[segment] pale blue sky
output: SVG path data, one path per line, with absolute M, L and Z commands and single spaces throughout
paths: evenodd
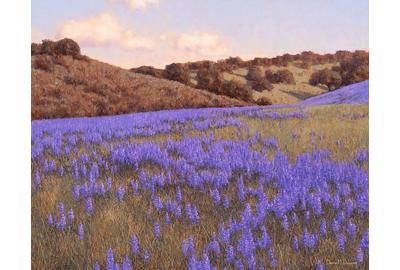
M 128 30 L 136 37 L 144 37 L 152 43 L 144 49 L 138 45 L 128 47 L 124 44 L 125 34 L 121 34 L 119 38 L 111 37 L 101 41 L 91 42 L 90 38 L 95 38 L 85 31 L 75 38 L 80 42 L 83 52 L 95 58 L 125 67 L 131 67 L 145 64 L 159 66 L 175 61 L 184 61 L 202 59 L 218 59 L 229 55 L 247 58 L 258 56 L 272 56 L 288 52 L 293 53 L 309 50 L 320 52 L 332 52 L 343 49 L 349 50 L 362 49 L 368 50 L 368 0 L 280 0 L 201 0 L 160 0 L 141 9 L 133 9 L 128 5 L 132 0 L 54 0 L 32 0 L 32 39 L 36 41 L 42 38 L 61 38 L 65 33 L 76 34 L 71 31 L 76 25 L 69 27 L 67 32 L 65 25 L 72 20 L 81 23 L 101 24 L 95 27 L 107 27 L 103 21 L 92 19 L 106 13 L 116 19 L 122 32 Z M 209 33 L 217 38 L 210 41 L 202 34 Z M 184 34 L 190 35 L 190 39 L 181 39 Z

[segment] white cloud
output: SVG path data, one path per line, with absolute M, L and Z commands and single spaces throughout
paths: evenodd
M 116 17 L 106 12 L 95 17 L 85 19 L 68 21 L 63 24 L 59 32 L 59 37 L 66 37 L 74 39 L 82 46 L 95 47 L 116 46 L 126 50 L 144 49 L 147 50 L 153 49 L 154 45 L 153 39 L 146 37 L 136 35 L 129 29 L 120 24 Z
M 194 32 L 174 34 L 165 35 L 161 36 L 161 40 L 163 40 L 173 44 L 174 47 L 178 50 L 189 52 L 197 55 L 206 56 L 221 56 L 228 55 L 231 51 L 231 50 L 227 42 L 222 39 L 219 35 L 214 33 L 201 31 L 194 31 Z
M 159 0 L 110 0 L 108 1 L 115 2 L 121 2 L 128 6 L 129 8 L 134 10 L 137 9 L 144 9 L 148 7 L 149 6 L 158 6 L 159 4 Z

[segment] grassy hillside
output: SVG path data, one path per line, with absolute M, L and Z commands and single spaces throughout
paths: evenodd
M 369 79 L 368 63 L 369 52 L 359 51 L 352 52 L 344 51 L 339 51 L 334 54 L 326 54 L 322 55 L 311 52 L 305 52 L 294 55 L 287 54 L 271 58 L 256 58 L 252 60 L 245 61 L 237 57 L 220 60 L 216 62 L 208 61 L 203 61 L 184 63 L 174 63 L 166 66 L 164 70 L 152 68 L 148 66 L 130 69 L 131 71 L 178 81 L 187 85 L 254 103 L 262 105 L 275 104 L 289 104 L 298 102 L 310 97 L 318 95 L 347 85 Z M 235 88 L 234 92 L 228 89 Z
M 145 75 L 132 73 L 127 70 L 94 60 L 80 54 L 79 46 L 73 41 L 68 39 L 57 42 L 46 41 L 42 44 L 32 44 L 31 68 L 31 92 L 32 96 L 31 107 L 32 119 L 40 119 L 108 115 L 112 115 L 136 112 L 161 110 L 166 109 L 216 107 L 227 107 L 248 105 L 248 103 L 187 86 L 175 81 L 166 80 Z

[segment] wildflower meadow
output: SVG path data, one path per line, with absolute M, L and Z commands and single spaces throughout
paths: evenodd
M 233 269 L 368 269 L 369 255 L 368 104 L 280 108 L 266 107 L 248 107 L 224 109 L 188 109 L 103 117 L 32 121 L 31 181 L 32 203 L 32 269 Z

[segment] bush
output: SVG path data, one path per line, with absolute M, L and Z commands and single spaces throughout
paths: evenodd
M 247 77 L 246 75 L 247 80 L 254 81 L 263 81 L 261 80 L 265 79 L 264 73 L 261 67 L 255 66 L 251 66 L 248 71 Z
M 51 72 L 54 70 L 54 64 L 50 58 L 44 56 L 40 56 L 34 60 L 34 62 L 33 66 L 35 69 L 39 69 L 44 71 Z
M 36 43 L 31 43 L 31 55 L 37 55 L 41 53 L 41 45 Z
M 43 44 L 31 43 L 31 55 L 35 55 L 42 54 L 54 56 L 57 55 L 69 55 L 76 59 L 80 59 L 83 60 L 84 56 L 81 55 L 80 47 L 79 47 L 78 43 L 77 43 L 71 39 L 67 38 L 65 38 L 55 42 L 50 40 L 43 40 L 42 43 Z
M 228 64 L 226 60 L 220 60 L 213 66 L 221 72 L 226 72 L 233 71 L 231 70 L 235 69 L 235 67 L 229 64 Z
M 53 55 L 55 54 L 55 47 L 56 45 L 54 41 L 48 40 L 43 40 L 41 46 L 41 50 L 40 54 L 44 54 Z
M 347 85 L 355 83 L 369 79 L 369 53 L 362 51 L 357 51 L 353 54 L 351 59 L 345 60 L 340 63 L 340 68 L 337 70 L 339 71 L 343 81 L 343 85 Z
M 311 65 L 309 62 L 305 62 L 303 61 L 299 63 L 296 63 L 295 65 L 296 67 L 307 70 L 310 69 Z
M 251 81 L 251 85 L 254 90 L 260 92 L 264 91 L 265 90 L 272 91 L 274 87 L 268 80 L 264 78 L 260 81 Z
M 274 72 L 270 71 L 272 70 L 266 70 L 265 73 L 265 77 L 269 82 L 277 84 L 277 83 L 294 84 L 295 84 L 295 81 L 294 76 L 292 72 L 286 69 L 285 69 Z
M 55 54 L 60 55 L 70 55 L 75 58 L 80 56 L 81 55 L 81 51 L 79 46 L 78 43 L 73 40 L 68 38 L 64 38 L 56 42 L 54 46 Z
M 197 87 L 201 89 L 205 89 L 211 91 L 209 92 L 219 93 L 223 83 L 223 78 L 222 74 L 218 69 L 213 66 L 214 67 L 207 69 L 209 68 L 200 69 L 197 73 L 197 83 L 198 81 Z
M 246 77 L 250 82 L 252 86 L 252 88 L 256 91 L 271 90 L 273 89 L 273 85 L 265 78 L 265 74 L 261 68 L 256 66 L 251 66 L 248 73 Z
M 215 65 L 215 62 L 214 62 L 207 60 L 203 60 L 205 61 L 200 61 L 189 63 L 189 68 L 192 69 L 199 69 L 210 68 Z
M 338 88 L 342 85 L 342 80 L 341 76 L 338 72 L 331 69 L 325 68 L 325 69 L 317 71 L 312 74 L 310 79 L 309 82 L 311 85 L 316 86 L 320 84 L 322 85 L 326 85 L 328 87 L 329 91 L 334 90 Z
M 254 102 L 253 98 L 252 89 L 246 84 L 236 79 L 235 79 L 223 83 L 222 88 L 220 92 L 220 94 L 226 95 L 226 96 L 242 100 L 248 102 Z
M 134 68 L 133 68 L 129 70 L 135 73 L 139 73 L 141 74 L 153 76 L 159 78 L 163 78 L 164 74 L 163 73 L 164 71 L 160 69 L 155 68 L 151 66 L 140 66 L 142 67 Z
M 164 76 L 167 79 L 176 81 L 180 82 L 184 84 L 189 84 L 190 82 L 190 71 L 187 65 L 182 64 L 178 63 L 173 63 L 165 67 Z
M 244 63 L 244 61 L 239 57 L 228 57 L 230 58 L 226 59 L 226 63 L 233 68 L 243 67 Z
M 261 97 L 256 100 L 256 104 L 262 106 L 268 105 L 272 105 L 272 104 L 271 100 L 266 97 Z
M 271 59 L 272 60 L 272 64 L 278 66 L 282 66 L 286 67 L 288 64 L 288 63 L 282 56 L 278 56 Z
M 350 60 L 352 57 L 352 53 L 350 51 L 340 50 L 338 52 L 337 50 L 334 56 L 336 61 L 339 62 L 347 60 Z

